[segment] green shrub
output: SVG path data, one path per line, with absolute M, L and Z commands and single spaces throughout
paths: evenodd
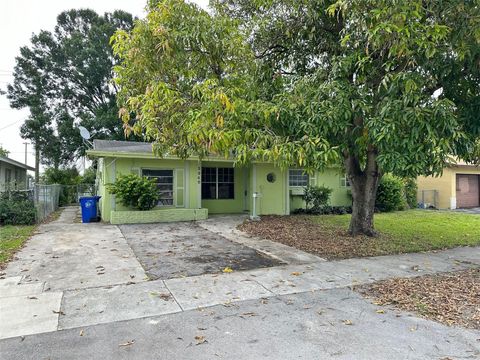
M 154 208 L 158 202 L 159 196 L 154 178 L 150 179 L 133 174 L 119 176 L 114 184 L 107 184 L 107 188 L 111 194 L 114 194 L 123 205 L 130 208 L 135 208 L 141 210 L 148 210 Z
M 298 208 L 292 211 L 292 214 L 297 214 L 304 215 L 302 214 L 311 215 L 338 215 L 351 214 L 352 212 L 352 207 L 350 206 L 330 206 L 328 205 L 318 209 L 308 209 Z
M 317 210 L 322 208 L 328 206 L 331 194 L 333 190 L 327 187 L 321 186 L 308 186 L 304 189 L 304 193 L 303 197 L 305 201 L 307 209 L 312 209 Z
M 5 192 L 0 195 L 0 224 L 5 225 L 31 225 L 36 223 L 36 209 L 33 200 L 29 198 L 28 194 L 25 192 L 11 191 L 13 192 Z
M 69 168 L 52 168 L 54 167 L 45 169 L 41 177 L 42 183 L 49 185 L 58 184 L 62 185 L 59 197 L 59 206 L 63 206 L 76 203 L 78 201 L 77 197 L 80 185 L 80 189 L 86 189 L 85 185 L 95 184 L 96 171 L 93 167 L 86 169 L 83 176 L 79 175 L 78 171 L 75 167 Z
M 408 205 L 409 208 L 417 208 L 418 204 L 417 199 L 417 192 L 418 188 L 415 179 L 409 178 L 408 179 L 404 179 L 404 190 L 406 201 Z
M 401 178 L 388 174 L 385 174 L 382 178 L 379 185 L 377 193 L 376 204 L 376 208 L 380 211 L 384 212 L 388 212 L 400 210 L 404 210 L 406 207 L 406 202 L 404 190 L 404 184 Z

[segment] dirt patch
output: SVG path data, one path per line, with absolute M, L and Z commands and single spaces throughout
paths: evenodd
M 383 305 L 392 305 L 403 310 L 414 312 L 426 318 L 438 321 L 447 325 L 457 325 L 480 330 L 480 268 L 467 270 L 437 275 L 429 275 L 413 278 L 396 278 L 360 287 L 356 289 L 365 296 L 373 298 L 376 304 Z
M 351 237 L 346 230 L 331 227 L 323 226 L 313 222 L 308 216 L 296 215 L 298 216 L 262 216 L 261 221 L 247 221 L 237 227 L 238 229 L 245 232 L 250 235 L 281 243 L 316 255 L 328 259 L 340 259 L 381 255 L 389 253 L 381 249 L 379 245 L 383 242 L 388 240 L 384 237 L 378 237 L 374 238 L 363 236 Z

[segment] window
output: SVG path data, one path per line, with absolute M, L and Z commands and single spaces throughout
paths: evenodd
M 202 167 L 202 199 L 234 199 L 234 168 L 216 168 Z
M 146 177 L 155 179 L 157 186 L 158 191 L 160 198 L 158 202 L 158 206 L 173 206 L 173 188 L 174 184 L 173 179 L 173 170 L 150 170 L 144 169 L 141 174 Z
M 5 169 L 5 183 L 7 183 L 7 184 L 11 182 L 11 169 Z
M 297 169 L 293 170 L 289 170 L 289 186 L 294 186 L 303 187 L 308 186 L 309 182 L 309 178 L 308 174 L 303 171 L 305 170 L 300 170 Z
M 342 187 L 350 187 L 351 185 L 349 180 L 345 174 L 340 178 L 340 183 Z

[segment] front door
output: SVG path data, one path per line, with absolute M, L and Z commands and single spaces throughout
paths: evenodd
M 271 164 L 254 164 L 254 170 L 252 175 L 255 176 L 255 182 L 254 186 L 255 190 L 260 196 L 257 200 L 256 206 L 257 214 L 260 215 L 270 215 L 274 214 L 279 215 L 284 215 L 287 211 L 286 203 L 287 193 L 287 189 L 285 179 L 285 173 L 278 168 Z

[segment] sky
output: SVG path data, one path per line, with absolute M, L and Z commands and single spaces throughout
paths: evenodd
M 137 17 L 141 18 L 145 16 L 145 10 L 146 0 L 46 0 L 42 1 L 36 0 L 1 0 L 0 5 L 0 89 L 5 90 L 8 83 L 12 81 L 12 74 L 15 63 L 15 58 L 19 53 L 20 47 L 28 44 L 33 33 L 37 33 L 41 30 L 53 30 L 56 23 L 56 18 L 62 11 L 74 8 L 90 8 L 101 14 L 105 12 L 111 12 L 117 9 L 126 11 Z M 28 110 L 14 110 L 9 107 L 9 101 L 4 95 L 0 95 L 0 145 L 10 151 L 9 157 L 23 163 L 25 159 L 25 141 L 19 135 L 21 125 L 28 115 Z M 34 161 L 34 155 L 32 146 L 28 145 L 27 163 L 33 167 Z M 208 4 L 208 0 L 194 0 L 204 8 Z

